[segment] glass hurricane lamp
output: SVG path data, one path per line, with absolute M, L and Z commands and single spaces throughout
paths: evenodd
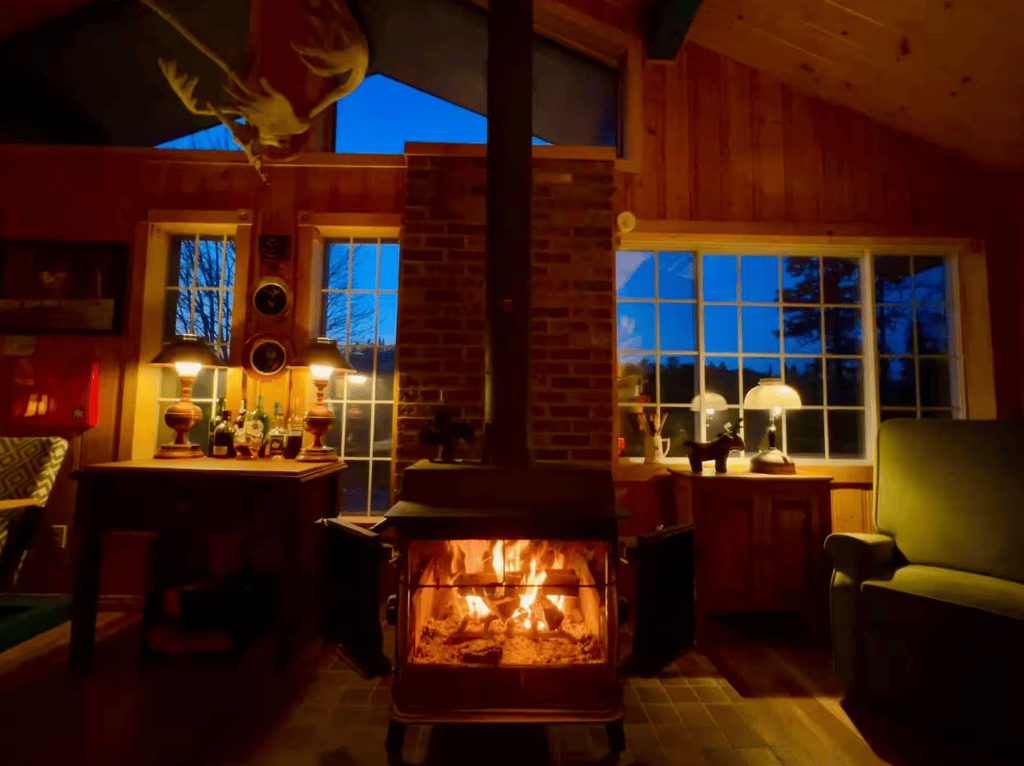
M 164 415 L 164 423 L 176 433 L 174 441 L 160 446 L 155 458 L 202 458 L 204 454 L 201 446 L 188 442 L 187 433 L 202 417 L 202 412 L 191 400 L 191 391 L 197 375 L 203 366 L 225 366 L 204 340 L 195 335 L 186 334 L 166 345 L 152 361 L 153 365 L 174 367 L 181 381 L 181 398 L 167 409 Z
M 316 389 L 316 400 L 307 411 L 303 420 L 305 430 L 313 435 L 313 443 L 308 447 L 301 449 L 295 459 L 301 462 L 333 462 L 338 460 L 338 455 L 333 449 L 324 445 L 322 441 L 324 435 L 334 423 L 334 412 L 324 404 L 324 391 L 334 371 L 353 372 L 354 369 L 341 353 L 335 341 L 322 337 L 315 340 L 298 355 L 292 365 L 294 367 L 308 367 Z
M 757 385 L 747 393 L 743 405 L 744 409 L 769 410 L 768 448 L 751 458 L 750 472 L 770 474 L 792 474 L 796 472 L 795 465 L 782 451 L 776 448 L 776 420 L 784 411 L 801 409 L 802 405 L 798 392 L 778 378 L 762 378 Z

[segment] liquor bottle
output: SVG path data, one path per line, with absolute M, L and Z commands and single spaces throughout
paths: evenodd
M 206 452 L 207 456 L 213 456 L 214 436 L 215 431 L 221 420 L 221 414 L 225 405 L 225 401 L 221 396 L 218 400 L 209 424 L 208 441 Z
M 248 457 L 248 453 L 245 438 L 246 401 L 243 397 L 240 405 L 240 409 L 234 421 L 233 434 L 234 438 L 233 440 L 232 451 L 235 457 Z M 241 451 L 238 447 L 242 447 Z
M 266 453 L 267 457 L 272 458 L 283 459 L 285 454 L 286 435 L 286 431 L 284 423 L 284 417 L 280 411 L 280 404 L 275 401 L 271 424 L 271 428 L 268 435 Z
M 257 396 L 256 408 L 247 415 L 245 427 L 249 442 L 250 451 L 256 452 L 255 456 L 264 457 L 266 441 L 269 429 L 269 419 L 263 407 L 263 396 L 260 392 Z
M 292 410 L 287 426 L 287 433 L 285 451 L 284 455 L 286 459 L 294 459 L 301 450 L 303 434 L 303 415 L 299 410 L 299 398 L 294 398 Z
M 222 413 L 215 431 L 213 445 L 210 453 L 212 457 L 219 458 L 227 458 L 233 456 L 233 446 L 234 436 L 230 410 L 224 409 Z

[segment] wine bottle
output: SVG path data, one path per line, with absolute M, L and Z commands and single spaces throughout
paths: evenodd
M 244 444 L 246 412 L 246 399 L 241 399 L 240 409 L 234 421 L 233 433 L 234 438 L 231 452 L 237 457 L 244 457 L 248 455 L 239 455 L 237 449 L 238 445 Z
M 280 410 L 280 404 L 275 401 L 271 424 L 271 428 L 268 435 L 266 453 L 268 458 L 274 458 L 283 459 L 285 455 L 286 433 L 284 422 L 284 417 Z
M 256 408 L 247 416 L 245 428 L 249 439 L 250 450 L 255 451 L 259 457 L 264 457 L 267 436 L 269 429 L 269 419 L 263 407 L 263 394 L 258 392 Z
M 225 405 L 225 397 L 220 397 L 218 401 L 209 425 L 208 444 L 206 452 L 207 456 L 213 456 L 213 452 L 215 433 L 218 426 L 222 421 L 222 415 Z
M 292 412 L 287 425 L 287 434 L 284 458 L 289 459 L 294 459 L 301 450 L 303 434 L 303 421 L 304 417 L 299 408 L 299 398 L 293 400 Z
M 217 458 L 227 458 L 233 456 L 233 446 L 234 436 L 230 410 L 224 409 L 220 418 L 214 436 L 213 445 L 211 449 L 211 456 Z

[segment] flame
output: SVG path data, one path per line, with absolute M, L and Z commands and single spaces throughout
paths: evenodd
M 504 546 L 503 541 L 498 540 L 494 547 L 492 555 L 492 567 L 499 579 L 503 579 L 504 575 Z
M 491 611 L 484 600 L 480 596 L 468 595 L 464 597 L 470 616 L 477 618 L 481 618 L 491 613 Z

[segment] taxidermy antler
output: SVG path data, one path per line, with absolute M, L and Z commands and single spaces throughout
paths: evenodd
M 264 159 L 286 159 L 294 137 L 303 134 L 316 116 L 332 104 L 350 93 L 363 81 L 369 62 L 368 42 L 344 0 L 309 0 L 307 10 L 313 30 L 309 45 L 291 44 L 304 64 L 314 73 L 325 78 L 347 76 L 343 84 L 334 88 L 316 103 L 305 116 L 299 116 L 286 96 L 273 88 L 265 77 L 260 77 L 258 83 L 248 82 L 232 70 L 228 65 L 156 0 L 139 0 L 167 21 L 204 55 L 226 73 L 229 82 L 223 87 L 234 102 L 221 107 L 198 101 L 194 94 L 198 79 L 181 70 L 175 60 L 160 59 L 158 63 L 165 77 L 186 108 L 194 114 L 216 116 L 229 132 L 265 182 L 266 178 L 262 168 Z M 234 121 L 238 116 L 245 120 L 241 124 Z M 284 153 L 267 152 L 268 148 Z

